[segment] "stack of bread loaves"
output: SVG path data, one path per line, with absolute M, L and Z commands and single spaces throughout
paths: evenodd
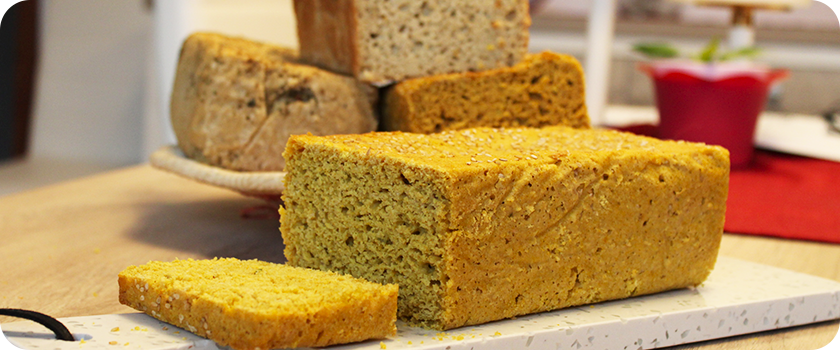
M 218 167 L 239 171 L 283 171 L 285 164 L 282 152 L 290 135 L 311 133 L 315 135 L 360 134 L 378 129 L 425 133 L 473 127 L 540 127 L 559 124 L 582 128 L 590 126 L 583 94 L 583 74 L 579 63 L 572 57 L 548 52 L 536 55 L 527 55 L 529 16 L 526 0 L 432 1 L 305 0 L 295 1 L 301 57 L 293 50 L 273 45 L 208 33 L 195 33 L 185 41 L 180 56 L 171 101 L 171 118 L 179 146 L 187 157 Z
M 363 81 L 378 84 L 396 83 L 384 90 L 382 114 L 383 130 L 395 130 L 419 133 L 428 133 L 472 127 L 538 127 L 560 124 L 576 127 L 589 127 L 589 120 L 584 103 L 583 74 L 579 63 L 571 56 L 549 53 L 527 55 L 530 22 L 528 0 L 373 1 L 361 0 L 295 0 L 302 59 L 325 68 L 352 75 Z
M 583 94 L 584 76 L 576 59 L 555 53 L 528 54 L 528 0 L 294 0 L 301 52 L 215 34 L 197 33 L 184 42 L 172 97 L 172 118 L 179 145 L 188 157 L 220 167 L 243 171 L 286 171 L 280 224 L 289 268 L 233 260 L 191 261 L 127 269 L 120 277 L 121 301 L 169 322 L 195 328 L 201 334 L 241 350 L 269 346 L 320 346 L 390 335 L 397 317 L 412 325 L 443 330 L 571 306 L 694 286 L 703 282 L 714 266 L 722 233 L 729 174 L 728 151 L 718 146 L 660 140 L 590 127 Z M 284 302 L 265 302 L 288 290 L 305 296 L 307 313 L 261 310 Z M 381 288 L 335 274 L 315 275 L 310 269 L 326 270 L 385 285 Z M 345 322 L 354 314 L 362 315 L 366 323 Z M 232 295 L 226 289 L 228 283 L 240 286 Z M 281 323 L 282 331 L 263 329 Z M 221 281 L 219 275 L 238 275 Z

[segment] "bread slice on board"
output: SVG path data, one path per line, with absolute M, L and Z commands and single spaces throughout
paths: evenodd
M 318 347 L 384 337 L 395 334 L 396 310 L 398 290 L 397 285 L 381 285 L 343 275 L 259 261 L 226 258 L 206 260 L 177 260 L 170 262 L 150 262 L 144 265 L 128 267 L 118 275 L 120 302 L 164 321 L 238 350 L 245 350 L 304 347 Z

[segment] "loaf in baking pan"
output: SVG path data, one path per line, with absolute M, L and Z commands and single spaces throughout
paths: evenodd
M 703 282 L 714 266 L 722 234 L 729 173 L 728 153 L 724 148 L 694 143 L 665 141 L 613 131 L 552 126 L 543 128 L 476 128 L 428 135 L 396 132 L 319 137 L 303 135 L 290 138 L 285 154 L 288 164 L 280 228 L 286 245 L 285 254 L 290 265 L 347 273 L 380 283 L 400 284 L 398 317 L 410 324 L 442 330 L 555 309 L 694 286 Z

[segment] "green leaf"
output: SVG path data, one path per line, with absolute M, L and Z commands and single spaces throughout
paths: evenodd
M 707 45 L 699 55 L 698 59 L 703 62 L 710 63 L 714 61 L 716 57 L 717 52 L 720 46 L 720 38 L 713 38 Z
M 728 52 L 723 55 L 718 59 L 722 61 L 739 58 L 751 58 L 755 57 L 761 53 L 761 51 L 759 48 L 752 46 L 754 47 L 748 47 L 733 51 Z
M 721 45 L 721 39 L 716 37 L 710 40 L 708 44 L 704 47 L 702 51 L 691 57 L 705 63 L 713 63 L 717 61 L 723 61 L 741 58 L 751 58 L 760 54 L 761 50 L 756 47 L 749 47 L 731 51 L 723 51 Z M 633 46 L 633 50 L 642 54 L 650 58 L 673 58 L 679 56 L 679 51 L 672 45 L 665 43 L 640 43 Z
M 660 43 L 643 43 L 634 45 L 633 50 L 651 58 L 672 58 L 678 56 L 679 53 L 677 49 L 672 46 L 668 44 Z

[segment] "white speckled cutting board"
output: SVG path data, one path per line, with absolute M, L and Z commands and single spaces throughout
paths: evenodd
M 537 314 L 482 325 L 439 332 L 400 326 L 397 336 L 387 339 L 333 347 L 329 349 L 541 349 L 576 349 L 585 347 L 611 349 L 650 349 L 812 323 L 840 318 L 840 282 L 833 281 L 787 270 L 721 257 L 714 271 L 706 282 L 696 289 L 681 290 Z M 214 342 L 198 337 L 184 330 L 158 321 L 141 313 L 67 318 L 62 320 L 76 337 L 85 340 L 74 342 L 57 341 L 45 328 L 30 322 L 5 323 L 0 328 L 11 343 L 23 349 L 135 349 L 158 350 L 181 349 L 218 349 Z

